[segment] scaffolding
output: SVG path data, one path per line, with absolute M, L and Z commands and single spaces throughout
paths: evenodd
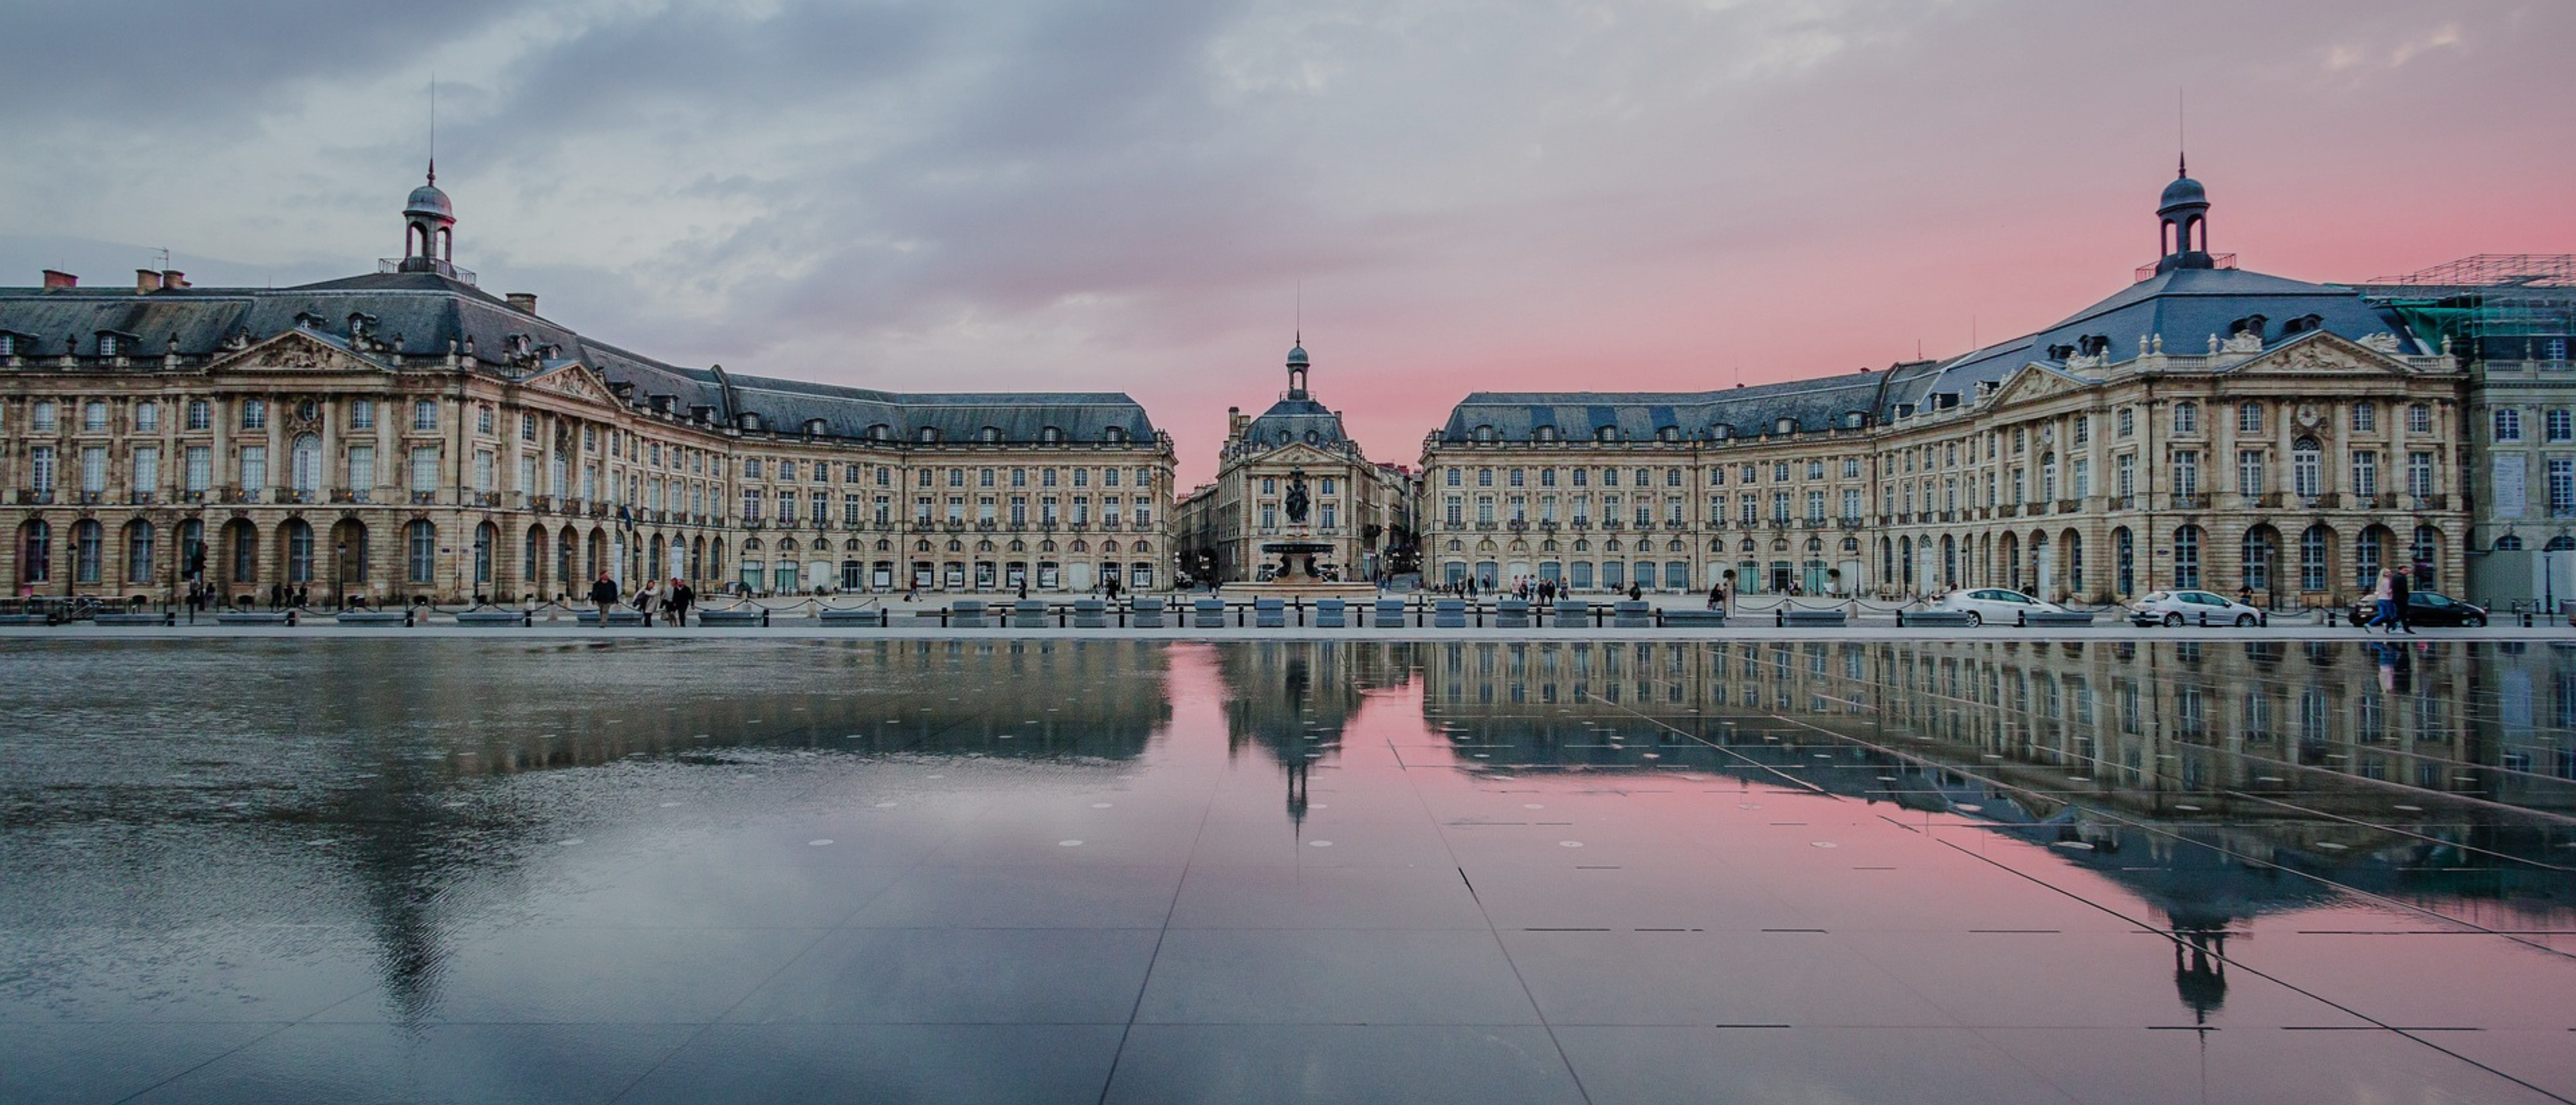
M 2569 337 L 2576 334 L 2576 254 L 2480 254 L 2401 276 L 2385 277 L 2354 286 L 2366 299 L 2396 312 L 2428 343 L 2447 344 L 2460 355 L 2491 360 L 2568 360 Z

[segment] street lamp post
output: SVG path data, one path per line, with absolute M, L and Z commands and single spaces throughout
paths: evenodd
M 349 603 L 349 597 L 346 590 L 348 564 L 347 560 L 348 546 L 345 540 L 335 541 L 335 570 L 334 575 L 335 609 L 347 610 Z

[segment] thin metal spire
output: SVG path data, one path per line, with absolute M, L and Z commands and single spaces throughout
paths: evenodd
M 2187 178 L 2187 117 L 2185 101 L 2186 89 L 2177 88 L 2177 123 L 2178 179 Z
M 435 185 L 436 98 L 436 79 L 433 71 L 430 81 L 429 99 L 430 104 L 428 170 L 427 179 L 429 184 Z

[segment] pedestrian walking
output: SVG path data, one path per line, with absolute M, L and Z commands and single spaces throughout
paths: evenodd
M 2414 592 L 2414 581 L 2406 577 L 2406 569 L 2398 569 L 2398 573 L 2388 578 L 2388 623 L 2397 628 L 2390 628 L 2393 635 L 2400 627 L 2410 636 L 2414 636 L 2414 626 L 2406 622 L 2406 596 Z
M 590 597 L 596 608 L 599 627 L 606 628 L 610 623 L 610 614 L 619 602 L 619 589 L 608 573 L 602 572 L 590 590 Z
M 2374 603 L 2373 616 L 2364 623 L 2363 629 L 2380 626 L 2389 626 L 2388 632 L 2394 634 L 2393 622 L 2392 595 L 2394 587 L 2394 570 L 2384 568 L 2380 573 L 2371 596 Z
M 669 624 L 676 627 L 686 627 L 688 610 L 694 601 L 694 590 L 684 580 L 674 577 L 671 581 L 666 608 L 669 612 Z
M 1720 585 L 1713 584 L 1709 592 L 1707 600 L 1707 609 L 1716 610 L 1720 607 L 1722 600 L 1722 590 Z

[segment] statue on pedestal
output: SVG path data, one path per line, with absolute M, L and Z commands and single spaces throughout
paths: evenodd
M 1284 502 L 1286 516 L 1291 525 L 1302 526 L 1306 524 L 1309 515 L 1310 499 L 1302 468 L 1292 469 Z

